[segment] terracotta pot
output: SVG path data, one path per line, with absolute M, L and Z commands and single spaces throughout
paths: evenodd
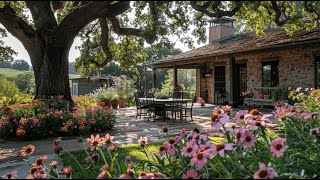
M 119 102 L 117 101 L 111 101 L 111 105 L 113 109 L 117 109 L 119 104 Z
M 126 99 L 124 98 L 119 98 L 119 102 L 118 100 L 119 104 L 119 108 L 124 108 L 125 106 Z
M 111 105 L 111 101 L 109 100 L 104 100 L 105 106 L 105 107 L 109 107 L 110 109 Z
M 97 106 L 105 107 L 103 106 L 105 106 L 105 102 L 101 101 L 97 101 L 96 104 L 97 102 Z

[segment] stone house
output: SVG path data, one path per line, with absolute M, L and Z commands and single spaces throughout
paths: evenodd
M 156 80 L 156 72 L 157 68 L 174 68 L 174 83 L 177 84 L 177 69 L 191 68 L 196 69 L 196 96 L 204 98 L 207 103 L 213 103 L 226 102 L 232 105 L 236 105 L 240 98 L 241 92 L 252 91 L 259 88 L 286 87 L 310 87 L 315 88 L 319 87 L 320 78 L 317 72 L 320 68 L 320 29 L 316 29 L 311 31 L 300 31 L 289 37 L 283 29 L 270 29 L 265 31 L 266 35 L 262 36 L 258 36 L 253 32 L 240 33 L 236 34 L 233 25 L 234 19 L 228 18 L 210 20 L 209 37 L 209 44 L 180 54 L 155 61 L 149 65 L 154 69 L 153 77 L 154 83 Z

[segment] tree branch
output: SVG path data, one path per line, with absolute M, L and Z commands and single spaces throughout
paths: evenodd
M 109 47 L 109 30 L 108 25 L 106 19 L 107 18 L 99 18 L 99 20 L 101 31 L 101 42 L 102 48 L 105 54 L 106 54 L 106 58 L 101 64 L 94 60 L 90 60 L 89 62 L 95 64 L 97 67 L 102 68 L 108 64 L 112 59 L 112 57 L 113 57 Z
M 20 17 L 17 14 L 10 6 L 11 5 L 6 5 L 2 8 L 0 8 L 0 23 L 14 36 L 22 42 L 26 49 L 30 45 L 34 44 L 35 30 L 26 22 Z
M 57 22 L 50 6 L 50 1 L 26 1 L 27 6 L 30 10 L 32 15 L 35 26 L 37 30 L 53 30 L 57 28 Z
M 63 19 L 58 28 L 55 35 L 56 43 L 59 44 L 63 44 L 67 43 L 71 41 L 77 36 L 78 32 L 82 29 L 88 24 L 98 18 L 103 17 L 112 17 L 123 13 L 130 8 L 130 1 L 118 1 L 116 4 L 111 1 L 92 1 L 88 3 L 80 6 L 71 12 Z
M 113 30 L 116 34 L 121 35 L 135 36 L 142 37 L 147 41 L 147 43 L 151 44 L 152 43 L 156 40 L 155 36 L 151 33 L 149 32 L 145 32 L 140 29 L 132 28 L 126 28 L 120 27 L 120 25 L 119 20 L 115 17 L 110 17 L 112 18 L 107 18 L 112 24 Z
M 280 21 L 280 18 L 282 13 L 276 2 L 277 1 L 271 1 L 273 10 L 276 12 L 275 21 L 275 22 L 278 26 L 282 26 L 287 22 L 287 18 L 282 21 Z
M 213 17 L 220 18 L 223 16 L 232 16 L 241 9 L 243 3 L 239 1 L 237 1 L 235 2 L 236 6 L 230 11 L 225 11 L 218 8 L 217 8 L 220 3 L 214 3 L 212 6 L 213 8 L 216 7 L 215 12 L 211 12 L 207 10 L 207 9 L 209 5 L 210 4 L 206 3 L 203 5 L 199 5 L 198 6 L 197 1 L 190 1 L 190 3 L 191 7 L 197 11 L 201 12 L 209 16 L 209 17 Z

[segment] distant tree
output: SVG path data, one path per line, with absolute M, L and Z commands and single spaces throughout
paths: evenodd
M 12 65 L 12 68 L 18 70 L 23 70 L 28 71 L 30 70 L 30 66 L 26 60 L 22 60 L 22 59 L 20 60 L 15 60 Z
M 13 81 L 8 80 L 3 74 L 0 74 L 0 97 L 4 96 L 11 97 L 12 97 L 18 93 L 19 91 L 16 85 Z
M 178 83 L 181 83 L 183 87 L 183 90 L 189 92 L 194 92 L 196 88 L 196 73 L 195 69 L 178 69 L 178 73 L 177 77 L 178 79 Z M 168 74 L 166 75 L 164 83 L 162 83 L 162 86 L 161 93 L 168 95 L 169 93 L 173 91 L 173 86 L 174 88 L 173 81 L 173 71 L 171 68 L 169 71 L 168 69 Z
M 12 63 L 8 61 L 0 61 L 0 68 L 12 68 Z
M 15 55 L 18 53 L 14 51 L 11 47 L 5 46 L 4 47 L 4 42 L 0 39 L 0 62 L 3 61 L 9 61 L 9 62 L 13 61 L 13 55 Z M 0 38 L 6 37 L 7 37 L 7 32 L 4 30 L 6 29 L 0 28 Z
M 35 87 L 34 78 L 34 74 L 32 73 L 24 73 L 22 74 L 18 74 L 17 76 L 9 78 L 8 79 L 16 83 L 17 86 L 20 91 L 21 92 L 28 93 L 28 94 L 32 92 L 32 91 Z

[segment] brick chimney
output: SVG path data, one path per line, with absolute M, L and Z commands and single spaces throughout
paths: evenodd
M 215 18 L 207 22 L 211 23 L 210 24 L 209 31 L 209 44 L 213 42 L 214 41 L 219 40 L 226 37 L 234 35 L 235 31 L 233 24 L 233 23 L 235 20 L 235 19 L 228 17 L 223 17 L 219 18 Z

